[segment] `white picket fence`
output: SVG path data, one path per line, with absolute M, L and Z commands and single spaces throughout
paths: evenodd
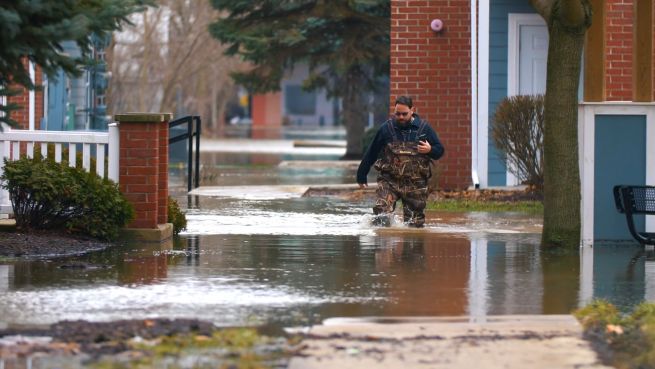
M 54 158 L 56 162 L 61 162 L 63 149 L 68 148 L 68 161 L 70 166 L 75 166 L 77 155 L 77 147 L 80 143 L 82 147 L 82 165 L 87 171 L 91 170 L 92 146 L 95 146 L 95 157 L 96 163 L 95 172 L 99 175 L 104 177 L 105 169 L 105 156 L 107 156 L 108 170 L 108 178 L 118 183 L 119 173 L 119 131 L 117 123 L 111 123 L 107 132 L 71 131 L 44 131 L 14 130 L 6 128 L 0 134 L 0 176 L 4 171 L 4 159 L 15 160 L 24 155 L 33 158 L 35 145 L 40 145 L 42 155 L 47 155 L 48 144 L 54 144 Z M 0 217 L 11 214 L 12 210 L 8 192 L 4 189 L 0 189 Z M 21 152 L 22 148 L 26 148 L 25 152 Z

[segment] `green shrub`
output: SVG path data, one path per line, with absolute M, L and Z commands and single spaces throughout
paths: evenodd
M 597 300 L 573 313 L 584 327 L 586 337 L 592 340 L 597 347 L 607 356 L 606 360 L 616 368 L 637 369 L 655 367 L 655 305 L 645 302 L 635 307 L 632 312 L 622 312 L 607 301 Z
M 109 180 L 100 178 L 96 174 L 87 172 L 80 168 L 69 167 L 66 162 L 57 163 L 49 159 L 44 159 L 39 154 L 33 159 L 25 157 L 15 161 L 5 161 L 4 173 L 0 177 L 2 187 L 8 190 L 18 228 L 29 229 L 47 229 L 64 228 L 102 239 L 115 239 L 118 235 L 118 230 L 129 222 L 134 216 L 133 208 L 120 193 L 116 184 Z
M 177 201 L 169 196 L 167 206 L 168 204 L 168 222 L 173 224 L 173 230 L 175 235 L 178 235 L 181 231 L 186 230 L 187 224 L 186 216 L 184 212 L 182 212 Z
M 69 164 L 69 147 L 76 144 L 70 144 L 66 145 L 62 145 L 61 161 Z M 54 160 L 55 156 L 55 143 L 47 143 L 47 151 L 45 157 L 49 160 Z M 83 168 L 83 150 L 77 150 L 76 153 L 75 164 L 74 166 L 78 168 Z M 90 166 L 89 171 L 95 173 L 96 171 L 97 161 L 95 157 L 91 156 L 89 159 Z M 44 157 L 41 149 L 41 145 L 34 145 L 34 157 Z M 103 176 L 108 176 L 108 155 L 104 155 L 104 171 Z
M 69 227 L 96 238 L 105 239 L 115 239 L 118 235 L 119 230 L 130 222 L 134 217 L 134 210 L 131 204 L 123 197 L 118 188 L 117 184 L 110 180 L 101 178 L 93 173 L 89 173 L 76 167 L 74 171 L 80 174 L 79 180 L 81 183 L 80 198 L 81 202 L 79 204 L 85 211 L 85 216 L 76 218 L 69 222 Z

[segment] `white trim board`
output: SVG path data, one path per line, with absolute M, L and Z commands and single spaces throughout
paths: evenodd
M 478 92 L 477 88 L 478 62 L 478 56 L 477 49 L 478 45 L 477 34 L 477 0 L 471 0 L 470 4 L 471 8 L 471 122 L 472 120 L 471 131 L 472 163 L 471 174 L 473 186 L 480 187 L 480 182 L 478 170 L 479 166 L 478 157 L 479 159 L 478 146 L 478 118 L 477 114 L 478 110 Z
M 581 180 L 581 230 L 582 246 L 593 246 L 594 234 L 594 188 L 595 124 L 595 115 L 641 115 L 646 116 L 646 184 L 655 186 L 655 103 L 611 102 L 604 102 L 600 103 L 580 103 L 578 113 L 578 130 L 580 174 Z M 655 217 L 646 215 L 646 231 L 651 232 L 655 231 Z
M 36 110 L 36 105 L 35 107 L 36 99 L 36 94 L 34 89 L 30 89 L 28 93 L 28 124 L 29 130 L 35 130 Z M 36 71 L 34 63 L 30 61 L 29 64 L 29 76 L 31 81 L 35 86 L 36 82 Z
M 490 17 L 490 0 L 479 0 L 478 45 L 478 65 L 477 84 L 478 88 L 477 115 L 477 171 L 481 188 L 488 188 L 488 161 L 489 137 L 488 133 L 489 125 L 488 121 L 489 117 L 489 39 Z

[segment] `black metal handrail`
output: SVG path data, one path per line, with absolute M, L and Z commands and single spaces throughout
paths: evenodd
M 169 122 L 169 133 L 171 128 L 181 125 L 187 124 L 187 129 L 185 133 L 178 135 L 169 137 L 169 145 L 186 139 L 188 142 L 188 155 L 187 176 L 188 192 L 195 188 L 199 187 L 199 178 L 200 174 L 199 161 L 200 156 L 199 152 L 201 129 L 201 120 L 199 116 L 186 116 Z M 194 163 L 194 147 L 193 140 L 195 137 L 195 166 Z

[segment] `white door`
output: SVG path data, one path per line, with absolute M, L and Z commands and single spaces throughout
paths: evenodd
M 543 94 L 546 90 L 546 70 L 548 50 L 548 32 L 546 26 L 520 25 L 519 80 L 519 94 Z
M 520 94 L 544 94 L 546 89 L 546 74 L 548 47 L 548 32 L 547 27 L 542 17 L 536 14 L 510 14 L 508 18 L 508 84 L 507 92 L 508 96 Z M 514 186 L 519 184 L 518 179 L 508 170 L 506 174 L 506 182 L 508 186 Z

